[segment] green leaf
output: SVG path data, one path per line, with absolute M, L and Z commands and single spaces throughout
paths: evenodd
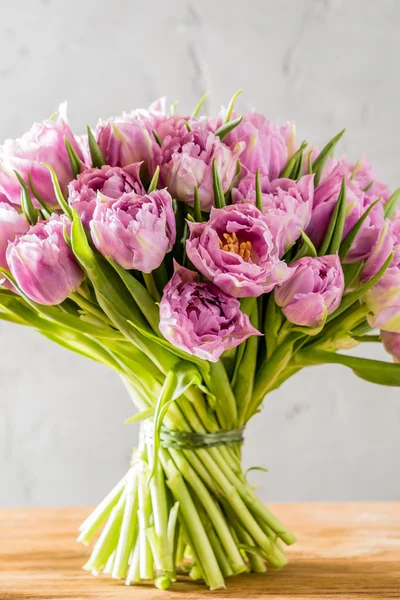
M 203 105 L 207 99 L 209 95 L 209 92 L 206 92 L 200 99 L 198 103 L 196 105 L 192 113 L 192 117 L 196 118 L 199 114 Z
M 294 332 L 289 334 L 282 344 L 278 345 L 272 354 L 265 359 L 257 371 L 253 391 L 252 400 L 247 413 L 252 416 L 263 400 L 267 392 L 271 390 L 283 371 L 288 366 L 293 354 L 295 343 L 304 336 L 298 332 Z
M 170 405 L 186 392 L 189 388 L 195 385 L 200 385 L 202 382 L 202 377 L 198 369 L 192 364 L 186 361 L 179 361 L 167 374 L 159 397 L 154 412 L 153 437 L 153 461 L 151 461 L 153 465 L 149 480 L 156 472 L 160 443 L 160 432 L 164 417 Z
M 342 220 L 344 219 L 345 215 L 346 206 L 345 179 L 343 179 L 342 186 L 332 215 L 329 223 L 328 228 L 323 241 L 318 251 L 318 256 L 323 256 L 327 254 L 333 240 L 337 243 L 337 239 L 336 230 L 341 229 L 341 235 L 343 231 L 343 224 Z M 338 219 L 340 214 L 340 220 Z
M 263 209 L 263 198 L 261 185 L 260 180 L 260 169 L 257 169 L 256 174 L 255 182 L 256 192 L 256 206 L 262 213 Z
M 303 152 L 307 145 L 307 141 L 303 141 L 299 149 L 292 156 L 283 170 L 280 175 L 281 178 L 285 178 L 296 179 L 298 178 L 300 174 L 303 157 Z
M 332 236 L 327 253 L 328 254 L 336 254 L 339 250 L 343 234 L 345 222 L 347 206 L 347 199 L 346 180 L 347 179 L 343 178 L 342 184 L 337 203 L 338 207 L 339 205 L 338 211 L 337 218 Z
M 232 181 L 228 189 L 224 194 L 225 198 L 225 203 L 227 204 L 231 204 L 231 194 L 232 190 L 236 187 L 240 179 L 241 171 L 241 167 L 240 162 L 241 161 L 237 160 L 236 165 L 236 169 L 235 176 Z
M 74 180 L 81 172 L 82 164 L 80 159 L 75 149 L 68 138 L 68 137 L 64 136 L 64 141 L 70 162 L 71 168 L 73 175 Z
M 32 192 L 36 199 L 44 210 L 50 215 L 54 212 L 52 208 L 43 200 L 37 191 L 30 173 L 29 171 L 28 175 L 28 179 L 30 188 Z
M 386 203 L 385 206 L 385 217 L 391 219 L 393 215 L 397 205 L 400 199 L 400 188 L 397 188 Z
M 229 103 L 227 110 L 226 116 L 224 122 L 227 123 L 231 119 L 234 107 L 235 102 L 238 97 L 243 91 L 243 89 L 239 89 L 233 96 Z
M 260 471 L 266 473 L 268 473 L 268 469 L 260 466 L 255 466 L 248 468 L 245 473 L 246 477 L 247 476 L 249 472 L 254 471 Z
M 381 278 L 389 266 L 393 259 L 394 253 L 392 252 L 387 259 L 379 271 L 370 279 L 365 283 L 359 286 L 355 291 L 351 292 L 343 297 L 340 305 L 334 312 L 329 315 L 327 319 L 327 323 L 334 319 L 363 297 L 367 291 L 373 287 Z
M 199 223 L 203 221 L 200 203 L 199 196 L 198 187 L 194 185 L 194 220 Z
M 72 212 L 70 207 L 64 197 L 59 183 L 57 175 L 53 168 L 47 163 L 41 163 L 46 167 L 47 167 L 50 172 L 56 199 L 59 205 L 67 217 L 72 221 Z
M 205 363 L 209 365 L 209 377 L 207 381 L 207 374 L 205 380 L 207 385 L 216 399 L 216 410 L 219 422 L 222 428 L 228 430 L 233 428 L 237 422 L 237 411 L 236 400 L 234 395 L 224 366 L 221 360 L 216 362 Z
M 307 155 L 307 174 L 311 174 L 313 173 L 312 166 L 312 157 L 313 149 L 310 149 Z
M 204 369 L 208 370 L 207 362 L 178 348 L 174 346 L 164 338 L 156 335 L 152 332 L 137 325 L 134 322 L 128 321 L 143 337 L 154 342 L 157 345 L 166 350 L 170 351 L 175 356 L 193 363 Z
M 301 237 L 303 241 L 301 246 L 293 258 L 290 262 L 290 264 L 295 262 L 300 259 L 307 256 L 316 258 L 317 252 L 313 243 L 309 237 L 307 236 L 305 232 L 301 230 Z
M 38 218 L 38 213 L 34 207 L 30 196 L 28 187 L 23 179 L 15 169 L 14 172 L 21 186 L 21 207 L 24 214 L 30 225 L 36 225 Z
M 183 121 L 185 125 L 188 132 L 191 132 L 192 130 L 190 125 L 188 121 L 184 119 L 183 120 Z
M 245 421 L 241 422 L 241 417 L 246 415 L 247 407 L 251 400 L 255 373 L 256 369 L 259 338 L 258 336 L 253 335 L 239 345 L 238 350 L 245 349 L 240 359 L 238 351 L 236 366 L 233 379 L 231 383 L 236 400 L 239 419 L 239 425 L 244 425 Z M 259 330 L 259 323 L 258 306 L 256 301 L 250 319 L 252 325 Z
M 226 205 L 225 200 L 224 194 L 220 178 L 218 172 L 216 164 L 216 159 L 214 158 L 212 163 L 213 181 L 214 199 L 214 203 L 216 208 L 222 208 Z
M 162 141 L 161 139 L 155 130 L 152 130 L 153 135 L 156 141 L 160 148 L 162 145 Z
M 363 260 L 355 263 L 342 264 L 342 268 L 344 276 L 345 284 L 344 288 L 346 292 L 351 290 L 358 282 L 358 278 L 363 268 L 364 264 Z
M 236 119 L 225 123 L 215 131 L 215 135 L 219 137 L 221 141 L 223 141 L 231 131 L 237 127 L 242 121 L 243 120 L 243 116 L 241 116 Z
M 346 256 L 363 224 L 372 210 L 381 200 L 381 197 L 371 204 L 346 236 L 341 243 L 339 250 L 339 257 L 343 260 Z
M 125 424 L 127 424 L 139 422 L 153 417 L 155 411 L 155 407 L 150 407 L 146 409 L 125 420 Z
M 314 162 L 312 168 L 313 173 L 315 173 L 314 186 L 317 187 L 322 175 L 323 170 L 328 159 L 331 155 L 336 145 L 343 135 L 346 129 L 343 129 L 340 133 L 335 136 L 323 149 Z
M 0 268 L 0 271 L 12 284 L 18 290 L 21 297 L 25 301 L 27 305 L 34 309 L 38 314 L 41 320 L 39 326 L 39 321 L 36 321 L 36 326 L 41 329 L 46 329 L 48 325 L 45 320 L 51 321 L 74 331 L 96 337 L 115 339 L 120 339 L 119 333 L 111 328 L 106 326 L 102 327 L 92 325 L 75 316 L 63 311 L 59 306 L 48 306 L 39 304 L 31 300 L 19 287 L 16 281 L 7 270 Z M 18 314 L 23 314 L 19 312 Z
M 100 168 L 106 164 L 106 162 L 104 158 L 97 142 L 92 132 L 91 128 L 87 125 L 87 131 L 89 147 L 91 157 L 92 161 L 92 167 Z
M 302 350 L 295 355 L 293 359 L 294 364 L 302 366 L 306 366 L 324 364 L 339 364 L 351 368 L 357 376 L 369 382 L 389 386 L 400 386 L 400 365 L 396 364 L 387 363 L 383 361 L 372 360 L 339 354 L 333 352 L 308 348 Z
M 158 179 L 159 181 L 160 168 L 161 167 L 157 166 L 154 174 L 148 188 L 147 193 L 149 194 L 157 189 Z

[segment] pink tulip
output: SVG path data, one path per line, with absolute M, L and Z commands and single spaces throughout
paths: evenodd
M 6 256 L 10 270 L 18 285 L 25 294 L 35 302 L 45 305 L 54 305 L 62 303 L 68 296 L 80 286 L 84 278 L 84 274 L 78 264 L 72 251 L 66 242 L 63 233 L 65 227 L 70 228 L 70 223 L 65 217 L 54 215 L 49 221 L 42 221 L 33 226 L 29 231 L 8 244 Z
M 394 362 L 400 363 L 400 333 L 396 333 L 384 331 L 381 331 L 381 338 L 385 349 L 388 353 L 392 355 Z
M 198 274 L 175 264 L 175 273 L 166 286 L 160 304 L 160 331 L 167 340 L 176 347 L 202 359 L 217 362 L 223 352 L 238 345 L 252 335 L 262 335 L 251 324 L 248 316 L 241 312 L 239 301 L 223 292 L 210 282 L 201 282 Z
M 232 149 L 236 147 L 237 143 L 244 142 L 246 146 L 240 158 L 241 164 L 248 169 L 251 173 L 255 173 L 259 169 L 262 174 L 268 176 L 270 180 L 277 179 L 284 168 L 294 149 L 294 130 L 292 122 L 281 126 L 272 121 L 268 121 L 263 115 L 253 112 L 244 114 L 242 122 L 228 134 L 224 141 Z
M 272 181 L 266 176 L 260 176 L 263 211 L 272 227 L 282 231 L 283 236 L 280 242 L 279 255 L 283 256 L 286 251 L 301 235 L 301 230 L 305 230 L 310 220 L 314 197 L 313 175 L 305 175 L 297 181 L 282 178 Z M 247 174 L 239 183 L 237 188 L 232 190 L 232 198 L 235 203 L 251 201 L 255 203 L 256 196 L 255 183 L 255 178 L 254 174 Z
M 66 192 L 68 183 L 73 179 L 73 175 L 67 151 L 65 146 L 64 137 L 68 138 L 80 158 L 83 160 L 83 155 L 66 121 L 66 104 L 60 106 L 58 119 L 54 120 L 47 120 L 33 125 L 31 129 L 20 138 L 15 140 L 7 140 L 0 149 L 0 193 L 4 195 L 11 204 L 21 204 L 21 186 L 14 172 L 15 169 L 24 180 L 27 185 L 29 185 L 28 175 L 30 174 L 35 188 L 42 199 L 51 206 L 58 206 L 49 170 L 41 163 L 45 162 L 49 164 L 56 172 L 62 191 Z M 31 194 L 37 208 L 40 206 Z
M 209 221 L 201 223 L 189 223 L 190 235 L 186 245 L 187 255 L 195 267 L 206 277 L 226 293 L 236 297 L 257 296 L 270 291 L 279 283 L 291 277 L 292 271 L 279 257 L 279 248 L 276 242 L 281 232 L 272 232 L 267 218 L 251 203 L 225 206 L 221 209 L 212 209 Z
M 88 169 L 78 175 L 77 179 L 71 182 L 68 189 L 69 195 L 68 202 L 78 211 L 85 226 L 89 227 L 96 205 L 97 196 L 99 192 L 111 200 L 117 200 L 127 193 L 134 192 L 140 195 L 145 195 L 145 190 L 140 178 L 140 173 L 141 163 L 136 163 L 128 165 L 124 168 L 105 166 L 101 168 L 94 168 Z
M 290 322 L 300 326 L 317 327 L 323 324 L 327 316 L 333 312 L 340 304 L 344 289 L 344 277 L 340 261 L 337 255 L 329 255 L 315 258 L 307 257 L 303 258 L 292 264 L 295 271 L 290 280 L 275 288 L 275 302 L 281 307 L 284 314 Z
M 140 119 L 125 114 L 120 117 L 113 117 L 104 122 L 100 122 L 96 129 L 97 142 L 99 146 L 106 163 L 107 164 L 114 167 L 125 167 L 130 164 L 134 163 L 143 162 L 143 169 L 146 179 L 151 178 L 160 159 L 160 149 L 152 132 L 150 124 Z
M 219 138 L 212 133 L 205 130 L 196 130 L 190 132 L 186 131 L 183 136 L 168 137 L 161 147 L 163 164 L 161 172 L 162 180 L 168 188 L 173 197 L 192 205 L 194 196 L 194 186 L 198 187 L 201 208 L 205 211 L 209 211 L 213 205 L 214 199 L 212 166 L 214 158 L 224 193 L 228 191 L 236 172 L 237 160 L 243 150 L 244 144 L 237 144 L 233 150 L 229 149 Z
M 6 254 L 8 243 L 13 241 L 16 236 L 23 234 L 30 228 L 29 224 L 23 214 L 18 212 L 13 206 L 7 203 L 0 202 L 0 267 L 7 269 L 9 268 L 6 258 Z M 0 273 L 0 285 L 8 287 L 10 286 Z
M 369 324 L 382 330 L 400 334 L 400 266 L 392 266 L 385 272 L 383 276 L 365 295 L 365 302 L 368 309 L 370 311 L 367 317 Z
M 91 234 L 94 242 L 99 251 L 105 256 L 113 260 L 125 269 L 137 269 L 145 273 L 149 273 L 160 266 L 167 252 L 171 250 L 175 241 L 176 233 L 176 227 L 171 196 L 166 190 L 160 190 L 141 196 L 133 192 L 123 195 L 119 200 L 112 202 L 106 197 L 99 196 L 90 225 Z

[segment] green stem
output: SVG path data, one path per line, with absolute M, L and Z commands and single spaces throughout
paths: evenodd
M 225 369 L 221 361 L 210 363 L 210 382 L 211 390 L 217 399 L 217 405 L 216 410 L 219 422 L 222 428 L 228 430 L 234 428 L 237 422 L 237 413 L 236 400 L 231 388 L 229 380 Z
M 211 589 L 225 589 L 224 579 L 213 551 L 211 545 L 187 487 L 181 475 L 165 450 L 160 450 L 160 456 L 164 470 L 168 476 L 167 483 L 176 501 L 179 501 L 181 509 L 181 517 L 190 537 L 193 549 L 196 553 L 205 580 Z
M 110 556 L 117 546 L 118 536 L 122 521 L 124 511 L 126 496 L 125 489 L 117 504 L 112 510 L 109 518 L 99 538 L 94 547 L 88 562 L 85 566 L 85 570 L 90 570 L 94 573 L 98 573 L 105 567 Z
M 139 526 L 140 556 L 140 578 L 144 580 L 148 580 L 153 578 L 154 571 L 153 568 L 153 557 L 150 545 L 148 540 L 146 531 L 151 525 L 150 521 L 152 510 L 150 495 L 148 487 L 148 475 L 147 470 L 148 469 L 139 471 L 138 476 L 139 506 L 138 512 Z
M 126 579 L 125 584 L 129 586 L 132 583 L 140 583 L 141 579 L 140 578 L 140 540 L 138 534 L 135 544 L 131 562 Z
M 238 549 L 230 533 L 229 528 L 222 514 L 201 479 L 182 453 L 171 448 L 169 452 L 178 470 L 191 486 L 198 498 L 207 514 L 215 529 L 223 546 L 234 573 L 239 573 L 245 571 L 245 565 Z
M 80 527 L 80 534 L 77 541 L 83 544 L 87 545 L 103 523 L 109 516 L 112 510 L 118 502 L 124 490 L 129 471 L 116 485 L 103 500 L 87 518 Z
M 137 478 L 134 468 L 129 471 L 126 487 L 126 499 L 123 517 L 112 572 L 112 578 L 119 579 L 125 578 L 127 574 L 129 557 L 134 545 L 134 541 L 137 535 L 137 519 L 138 501 Z
M 158 302 L 162 299 L 159 292 L 154 278 L 153 273 L 142 273 L 145 284 L 147 289 L 155 301 Z

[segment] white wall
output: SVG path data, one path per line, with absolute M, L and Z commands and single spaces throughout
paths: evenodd
M 85 124 L 132 107 L 144 106 L 161 95 L 180 100 L 183 108 L 189 111 L 206 89 L 212 92 L 208 108 L 213 111 L 239 87 L 246 89 L 237 107 L 243 110 L 253 107 L 277 120 L 296 119 L 300 139 L 322 143 L 346 126 L 348 131 L 341 150 L 356 158 L 366 153 L 383 179 L 393 186 L 400 184 L 400 63 L 398 50 L 400 3 L 395 0 L 305 0 L 199 1 L 67 0 L 14 0 L 3 5 L 0 32 L 0 140 L 21 134 L 33 121 L 48 117 L 62 100 L 68 99 L 70 120 L 76 131 L 83 130 Z M 123 472 L 137 438 L 137 429 L 122 422 L 134 412 L 117 377 L 95 364 L 61 349 L 30 331 L 0 322 L 0 505 L 64 505 L 96 502 Z M 400 390 L 369 385 L 339 367 L 324 367 L 303 372 L 269 397 L 264 410 L 248 428 L 245 461 L 249 465 L 265 465 L 271 471 L 251 475 L 260 481 L 262 497 L 272 500 L 400 500 Z M 384 358 L 381 348 L 367 348 L 372 357 Z

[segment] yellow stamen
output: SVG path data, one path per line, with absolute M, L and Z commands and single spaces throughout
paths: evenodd
M 239 241 L 235 232 L 229 234 L 224 232 L 222 236 L 225 241 L 225 243 L 219 238 L 219 243 L 220 249 L 225 251 L 234 253 L 242 257 L 246 261 L 248 261 L 251 255 L 252 245 L 250 241 L 243 242 L 239 242 Z

